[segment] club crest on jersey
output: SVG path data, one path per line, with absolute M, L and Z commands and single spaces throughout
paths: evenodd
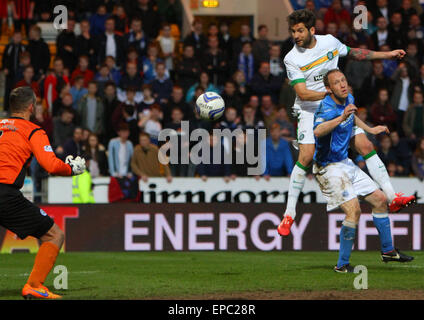
M 44 151 L 47 152 L 53 152 L 53 150 L 51 146 L 50 145 L 46 145 L 45 147 L 44 145 Z
M 327 57 L 330 61 L 331 60 L 334 58 L 334 53 L 331 51 L 327 53 Z

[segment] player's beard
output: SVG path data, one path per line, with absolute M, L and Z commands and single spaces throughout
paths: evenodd
M 309 30 L 308 35 L 303 42 L 303 43 L 302 47 L 305 48 L 309 48 L 310 45 L 312 41 L 313 37 L 310 31 Z

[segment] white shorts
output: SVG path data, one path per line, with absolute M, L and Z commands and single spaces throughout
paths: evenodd
M 364 172 L 349 159 L 346 159 L 340 162 L 332 163 L 324 167 L 320 167 L 315 163 L 313 167 L 313 172 L 319 185 L 324 197 L 327 202 L 327 212 L 337 208 L 342 204 L 357 197 L 364 197 L 378 190 L 376 183 Z
M 299 144 L 315 144 L 315 139 L 313 131 L 314 119 L 314 112 L 302 110 L 297 110 L 298 121 L 297 132 L 297 140 Z
M 315 144 L 315 139 L 313 131 L 314 121 L 314 112 L 300 109 L 294 107 L 294 110 L 298 118 L 297 135 L 297 140 L 299 144 Z M 351 137 L 361 133 L 365 133 L 360 127 L 354 126 Z

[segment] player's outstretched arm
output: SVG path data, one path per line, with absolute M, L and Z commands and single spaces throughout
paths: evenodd
M 358 48 L 351 48 L 349 52 L 348 56 L 356 60 L 366 60 L 387 59 L 401 59 L 405 56 L 406 52 L 405 51 L 401 49 L 390 51 L 385 52 L 381 51 L 374 51 L 366 49 Z
M 29 141 L 33 153 L 40 165 L 48 172 L 52 174 L 63 176 L 71 176 L 73 173 L 71 166 L 65 163 L 56 157 L 51 146 L 47 135 L 44 130 L 41 129 L 34 132 Z
M 390 133 L 389 129 L 385 126 L 379 125 L 380 126 L 371 127 L 369 126 L 365 123 L 359 118 L 355 115 L 355 125 L 361 128 L 366 132 L 371 134 L 376 135 L 384 132 L 388 134 Z
M 301 82 L 296 84 L 293 87 L 296 92 L 297 95 L 301 100 L 306 101 L 316 101 L 323 100 L 327 94 L 326 90 L 323 92 L 315 91 L 307 89 L 306 84 L 305 82 Z

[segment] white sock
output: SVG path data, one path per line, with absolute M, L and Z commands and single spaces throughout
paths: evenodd
M 306 178 L 306 173 L 307 169 L 298 162 L 296 162 L 291 174 L 290 179 L 288 195 L 287 206 L 285 211 L 284 216 L 289 215 L 294 219 L 296 215 L 296 206 L 300 193 L 304 186 Z
M 390 202 L 396 197 L 394 189 L 390 181 L 390 178 L 387 171 L 386 167 L 377 154 L 375 150 L 368 154 L 365 158 L 366 164 L 369 172 L 374 181 L 376 181 L 382 189 L 385 194 Z

